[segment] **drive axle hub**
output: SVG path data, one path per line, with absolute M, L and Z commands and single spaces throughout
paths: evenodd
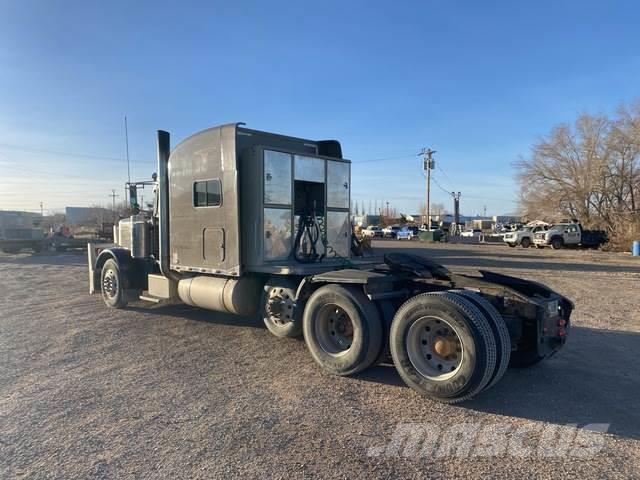
M 293 316 L 295 303 L 288 289 L 284 288 L 272 288 L 269 292 L 268 300 L 266 305 L 267 313 L 275 323 L 282 325 L 293 321 Z

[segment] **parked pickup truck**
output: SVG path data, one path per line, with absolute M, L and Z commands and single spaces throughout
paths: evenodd
M 364 237 L 374 238 L 377 237 L 382 237 L 383 233 L 382 229 L 378 226 L 368 226 L 367 228 L 362 231 Z
M 503 237 L 503 240 L 508 246 L 513 247 L 520 245 L 524 248 L 528 248 L 533 245 L 534 235 L 537 232 L 543 231 L 549 228 L 545 225 L 539 225 L 532 227 L 523 227 L 522 229 L 505 233 Z
M 606 232 L 599 230 L 587 230 L 582 228 L 581 224 L 577 223 L 561 223 L 552 225 L 545 231 L 541 231 L 534 233 L 533 243 L 539 248 L 550 246 L 554 249 L 559 249 L 565 247 L 576 247 L 580 246 L 590 248 L 596 248 L 607 241 L 607 237 Z

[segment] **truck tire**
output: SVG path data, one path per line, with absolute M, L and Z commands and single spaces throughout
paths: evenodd
M 395 315 L 390 332 L 391 353 L 396 367 L 400 375 L 409 386 L 424 396 L 445 403 L 458 403 L 470 398 L 485 388 L 492 379 L 496 366 L 496 342 L 490 326 L 482 312 L 467 299 L 449 292 L 439 293 L 427 293 L 415 296 L 404 303 Z
M 380 352 L 373 365 L 377 365 L 381 363 L 392 362 L 389 344 L 389 334 L 391 325 L 396 311 L 393 303 L 389 300 L 381 300 L 376 303 L 382 322 L 383 331 Z
M 560 237 L 554 237 L 551 241 L 551 247 L 554 249 L 560 249 L 563 247 L 564 243 L 563 239 Z
M 485 298 L 481 294 L 468 290 L 460 290 L 455 293 L 464 297 L 471 301 L 484 315 L 487 320 L 488 320 L 496 341 L 496 367 L 492 377 L 485 390 L 490 388 L 496 384 L 503 376 L 507 370 L 510 362 L 511 352 L 511 340 L 509 332 L 505 322 L 498 310 Z
M 305 342 L 314 360 L 327 371 L 337 375 L 352 375 L 369 367 L 377 360 L 382 348 L 382 321 L 374 303 L 367 298 L 360 289 L 330 284 L 321 287 L 312 294 L 305 307 L 303 315 L 303 329 Z
M 124 308 L 127 304 L 127 300 L 125 294 L 128 285 L 127 284 L 125 276 L 121 273 L 118 265 L 116 261 L 112 259 L 108 259 L 103 265 L 101 273 L 101 290 L 103 301 L 108 307 L 115 308 Z
M 277 337 L 287 337 L 294 338 L 302 336 L 301 312 L 303 308 L 295 299 L 296 295 L 296 290 L 294 282 L 284 280 L 273 284 L 267 283 L 264 288 L 261 300 L 263 320 L 267 329 Z
M 526 238 L 523 238 L 521 242 L 521 246 L 524 248 L 529 248 L 531 245 L 531 241 L 530 239 L 525 237 Z

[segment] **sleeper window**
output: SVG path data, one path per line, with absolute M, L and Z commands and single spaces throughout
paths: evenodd
M 219 206 L 221 203 L 221 183 L 219 179 L 213 179 L 215 180 L 200 181 L 194 182 L 193 199 L 195 207 L 204 207 Z

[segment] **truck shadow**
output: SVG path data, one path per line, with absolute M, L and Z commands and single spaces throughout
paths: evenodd
M 242 316 L 217 312 L 198 308 L 183 304 L 167 305 L 156 305 L 150 306 L 144 303 L 130 305 L 127 309 L 137 313 L 156 316 L 177 317 L 185 320 L 225 325 L 266 329 L 261 315 L 247 316 Z
M 472 400 L 462 403 L 461 407 L 477 411 L 559 424 L 610 423 L 609 433 L 640 440 L 640 416 L 637 411 L 640 394 L 640 333 L 635 332 L 602 330 L 573 326 L 572 337 L 566 347 L 555 356 L 540 364 L 527 369 L 510 369 L 500 383 Z M 381 365 L 358 376 L 363 380 L 395 385 L 404 385 L 394 368 Z

